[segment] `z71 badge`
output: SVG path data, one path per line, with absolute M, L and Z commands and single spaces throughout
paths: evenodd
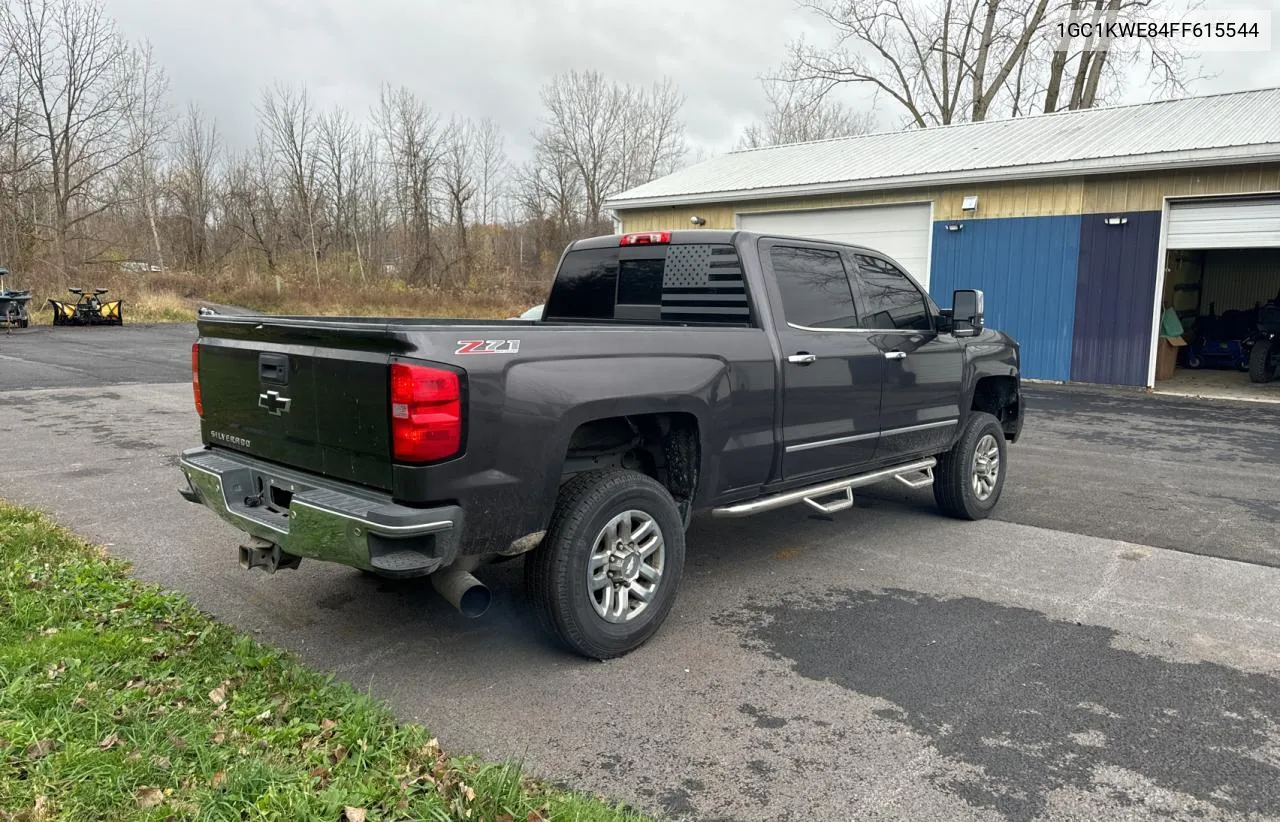
M 474 354 L 514 354 L 519 352 L 520 340 L 515 340 L 476 340 L 458 341 L 458 349 L 454 352 L 459 355 Z

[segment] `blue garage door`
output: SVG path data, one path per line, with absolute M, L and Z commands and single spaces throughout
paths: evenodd
M 1075 322 L 1077 270 L 1081 233 L 1081 219 L 1079 215 L 934 222 L 930 293 L 940 306 L 949 307 L 954 289 L 975 288 L 985 291 L 986 324 L 1012 334 L 1021 345 L 1023 377 L 1067 381 L 1071 376 L 1073 330 Z M 947 231 L 947 224 L 963 225 L 958 231 Z

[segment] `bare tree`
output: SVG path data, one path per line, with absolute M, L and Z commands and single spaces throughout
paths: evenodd
M 810 84 L 764 79 L 763 84 L 769 108 L 764 120 L 747 126 L 739 141 L 739 148 L 756 148 L 863 134 L 872 131 L 875 122 L 872 112 L 856 112 L 841 102 L 824 95 Z
M 620 134 L 621 144 L 619 150 L 623 174 L 620 187 L 624 189 L 643 184 L 673 171 L 687 152 L 684 124 L 681 115 L 686 98 L 668 77 L 648 88 L 622 89 L 618 92 L 623 101 L 623 127 Z
M 515 182 L 515 202 L 523 218 L 532 230 L 533 238 L 531 253 L 525 254 L 522 234 L 517 256 L 517 266 L 549 264 L 550 253 L 563 247 L 566 241 L 577 234 L 590 232 L 591 228 L 583 229 L 585 221 L 580 213 L 583 196 L 581 178 L 575 165 L 567 154 L 552 151 L 544 146 L 537 146 L 533 157 L 520 171 Z
M 554 157 L 558 164 L 567 159 L 578 174 L 585 200 L 585 216 L 591 228 L 602 225 L 602 205 L 606 196 L 619 188 L 625 172 L 619 156 L 619 140 L 625 129 L 626 100 L 623 91 L 596 72 L 571 72 L 556 77 L 542 89 L 542 100 L 546 109 L 545 127 L 536 137 L 543 156 Z
M 352 150 L 349 175 L 351 190 L 350 228 L 359 271 L 363 283 L 367 281 L 367 264 L 384 258 L 382 242 L 385 237 L 387 220 L 385 191 L 388 186 L 378 164 L 378 139 L 374 134 L 358 130 Z
M 475 147 L 477 184 L 478 188 L 474 220 L 483 226 L 498 220 L 501 211 L 500 202 L 504 198 L 509 167 L 509 162 L 505 151 L 504 138 L 498 124 L 490 118 L 485 118 L 478 123 L 475 130 Z
M 1099 24 L 1105 25 L 1136 16 L 1159 16 L 1174 5 L 1166 0 L 1069 0 L 1069 8 L 1064 11 L 1067 23 L 1087 23 L 1086 34 L 1073 37 L 1069 26 L 1061 36 L 1052 39 L 1054 47 L 1044 94 L 1044 111 L 1089 108 L 1105 98 L 1104 88 L 1109 85 L 1113 90 L 1119 87 L 1119 79 L 1141 60 L 1147 60 L 1147 81 L 1157 93 L 1165 96 L 1185 93 L 1191 83 L 1202 77 L 1191 54 L 1174 41 L 1160 39 L 1117 41 L 1101 39 L 1094 34 Z M 1202 8 L 1201 0 L 1183 0 L 1180 10 L 1186 12 Z M 1069 94 L 1064 100 L 1063 91 L 1069 81 Z
M 447 127 L 410 89 L 386 87 L 369 117 L 338 110 L 320 113 L 304 87 L 268 87 L 259 98 L 257 142 L 243 152 L 229 153 L 215 123 L 192 104 L 171 122 L 165 75 L 148 46 L 127 43 L 103 9 L 106 0 L 9 0 L 0 6 L 0 256 L 63 276 L 81 262 L 101 262 L 118 253 L 134 253 L 162 266 L 242 278 L 246 301 L 272 302 L 257 274 L 273 274 L 278 292 L 298 267 L 319 286 L 357 271 L 366 284 L 382 274 L 438 289 L 447 275 L 456 283 L 524 298 L 540 291 L 565 242 L 606 227 L 601 205 L 608 195 L 676 169 L 687 153 L 680 90 L 668 79 L 649 86 L 623 85 L 593 73 L 563 75 L 543 90 L 547 106 L 531 161 L 518 170 L 511 168 L 497 122 L 452 120 Z
M 319 187 L 324 193 L 324 208 L 328 210 L 327 221 L 332 229 L 334 241 L 341 252 L 353 250 L 355 225 L 357 214 L 359 193 L 355 182 L 357 155 L 361 142 L 360 128 L 345 110 L 335 109 L 319 119 L 317 136 L 321 182 Z M 362 278 L 364 277 L 363 263 L 358 257 L 357 262 Z
M 407 242 L 408 274 L 412 281 L 437 285 L 431 259 L 431 233 L 433 218 L 433 190 L 439 174 L 441 151 L 438 118 L 406 87 L 394 89 L 388 85 L 383 88 L 374 118 L 378 129 L 388 170 L 400 223 Z
M 475 126 L 466 120 L 454 119 L 444 133 L 442 157 L 442 181 L 449 208 L 449 220 L 453 224 L 457 246 L 457 257 L 462 266 L 461 277 L 464 284 L 471 271 L 471 263 L 468 245 L 467 222 L 470 211 L 470 204 L 476 193 L 475 176 Z
M 546 112 L 543 127 L 535 136 L 541 158 L 560 167 L 567 162 L 577 174 L 584 200 L 582 207 L 588 230 L 599 231 L 606 225 L 601 209 L 605 197 L 622 189 L 643 183 L 674 168 L 687 149 L 680 113 L 685 99 L 671 82 L 665 81 L 645 90 L 610 82 L 597 72 L 560 74 L 541 90 Z
M 223 209 L 231 226 L 244 240 L 247 248 L 261 254 L 273 275 L 278 270 L 280 246 L 283 240 L 281 198 L 277 189 L 276 161 L 273 148 L 262 134 L 253 150 L 233 158 L 228 164 Z
M 910 125 L 918 127 L 986 119 L 993 113 L 1022 113 L 1037 107 L 1027 99 L 1032 92 L 1043 95 L 1045 109 L 1090 107 L 1104 100 L 1101 90 L 1109 83 L 1119 86 L 1123 68 L 1145 54 L 1152 60 L 1152 77 L 1167 91 L 1184 91 L 1192 78 L 1187 55 L 1176 42 L 1133 38 L 1120 54 L 1115 44 L 1046 36 L 1073 15 L 1101 23 L 1125 14 L 1161 15 L 1185 0 L 871 0 L 797 0 L 800 6 L 813 12 L 834 35 L 830 46 L 815 46 L 802 40 L 793 43 L 787 71 L 774 79 L 813 84 L 820 96 L 842 83 L 865 87 L 893 101 Z M 1070 103 L 1060 105 L 1061 90 L 1070 85 Z
M 168 136 L 172 120 L 167 98 L 168 77 L 155 61 L 149 43 L 130 52 L 127 68 L 130 92 L 127 109 L 128 151 L 131 158 L 125 170 L 124 187 L 140 207 L 151 236 L 156 263 L 163 271 L 165 262 L 158 224 L 157 192 L 163 145 Z
M 208 228 L 214 206 L 216 162 L 221 150 L 221 142 L 216 123 L 209 121 L 196 105 L 190 104 L 179 127 L 174 145 L 169 186 L 171 194 L 178 206 L 181 221 L 185 264 L 202 273 L 205 269 L 209 251 Z
M 118 33 L 115 25 L 95 0 L 10 0 L 0 11 L 0 34 L 8 44 L 22 79 L 31 117 L 23 117 L 24 126 L 41 142 L 52 206 L 52 234 L 56 266 L 65 273 L 70 245 L 87 221 L 119 203 L 116 186 L 110 184 L 117 171 L 132 160 L 140 148 L 129 145 L 129 115 L 135 92 L 130 47 Z
M 263 92 L 258 112 L 263 135 L 277 168 L 283 172 L 291 199 L 303 224 L 300 231 L 295 232 L 297 239 L 309 243 L 309 254 L 314 271 L 317 287 L 320 286 L 320 252 L 317 238 L 316 211 L 318 165 L 317 144 L 317 119 L 306 90 L 277 86 Z
M 0 159 L 0 206 L 4 211 L 4 228 L 3 247 L 8 266 L 25 267 L 35 254 L 37 219 L 42 204 L 40 194 L 48 177 L 41 170 L 42 153 L 38 142 L 33 144 L 32 113 L 26 103 L 29 86 L 26 76 L 19 70 L 12 51 L 4 47 L 0 53 L 0 139 L 4 143 Z

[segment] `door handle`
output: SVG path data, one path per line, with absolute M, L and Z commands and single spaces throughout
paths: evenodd
M 900 351 L 889 351 L 884 353 L 884 357 L 889 360 L 902 360 L 907 357 L 907 353 Z
M 813 354 L 805 352 L 802 352 L 788 356 L 788 362 L 793 364 L 806 365 L 813 363 L 817 360 L 817 356 Z

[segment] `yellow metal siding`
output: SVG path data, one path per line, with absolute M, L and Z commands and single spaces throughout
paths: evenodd
M 1082 213 L 1149 211 L 1161 210 L 1165 196 L 1237 194 L 1275 192 L 1280 191 L 1280 165 L 1249 165 L 1215 169 L 1192 169 L 1141 175 L 1126 175 L 1088 179 L 1085 184 Z
M 797 197 L 781 199 L 639 209 L 619 212 L 625 231 L 641 231 L 692 227 L 689 219 L 698 215 L 706 220 L 706 228 L 730 229 L 736 227 L 736 214 L 781 211 L 809 210 L 933 201 L 935 220 L 996 217 L 1061 215 L 1079 213 L 1084 184 L 1076 182 L 985 185 L 939 189 L 915 189 L 813 197 Z M 978 194 L 979 202 L 977 213 L 965 213 L 962 209 L 963 197 Z
M 706 228 L 734 229 L 737 213 L 806 210 L 933 201 L 935 220 L 944 220 L 1063 215 L 1160 210 L 1165 196 L 1280 192 L 1280 165 L 1254 165 L 1215 169 L 1204 169 L 1062 180 L 980 184 L 933 189 L 891 190 L 877 192 L 686 206 L 645 208 L 620 212 L 624 232 L 691 228 L 690 218 L 700 216 L 706 219 Z M 979 196 L 978 211 L 971 213 L 962 212 L 962 199 L 969 194 Z

